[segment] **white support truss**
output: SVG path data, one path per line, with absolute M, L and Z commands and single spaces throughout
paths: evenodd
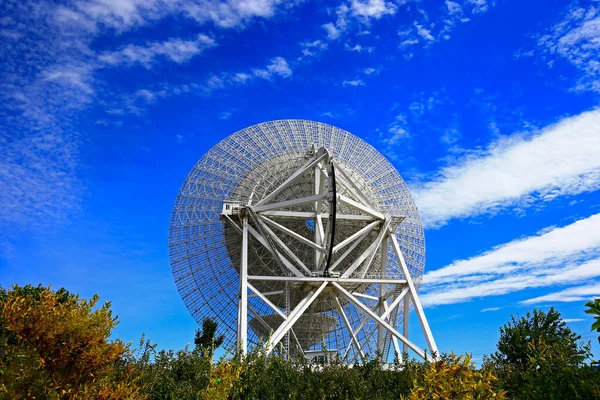
M 186 306 L 199 324 L 207 317 L 217 321 L 227 349 L 236 348 L 243 355 L 251 346 L 264 345 L 269 337 L 268 350 L 281 352 L 284 357 L 295 357 L 303 352 L 308 357 L 315 357 L 322 342 L 328 355 L 335 352 L 349 362 L 360 362 L 379 351 L 388 362 L 393 354 L 400 359 L 403 348 L 417 355 L 431 354 L 437 350 L 416 290 L 425 265 L 424 232 L 418 211 L 402 178 L 386 158 L 361 139 L 341 129 L 311 121 L 284 120 L 265 123 L 239 131 L 219 143 L 199 160 L 182 185 L 172 212 L 169 233 L 169 256 L 176 285 Z M 421 332 L 407 329 L 417 317 L 426 340 L 418 341 L 408 335 Z M 413 343 L 427 343 L 419 350 Z
M 242 252 L 240 273 L 240 292 L 238 310 L 238 350 L 246 354 L 248 333 L 248 310 L 270 334 L 265 350 L 269 353 L 279 346 L 290 356 L 296 352 L 290 348 L 290 340 L 303 353 L 301 342 L 293 328 L 304 315 L 309 312 L 325 292 L 333 307 L 330 312 L 337 312 L 337 322 L 347 330 L 349 339 L 340 350 L 345 360 L 350 353 L 355 360 L 364 361 L 366 356 L 364 342 L 373 339 L 380 354 L 387 354 L 392 346 L 396 357 L 402 361 L 403 352 L 413 351 L 419 357 L 431 359 L 438 351 L 395 233 L 405 216 L 385 214 L 377 210 L 376 204 L 339 164 L 334 164 L 328 152 L 320 149 L 312 157 L 273 190 L 252 206 L 250 202 L 239 206 L 239 223 L 233 212 L 222 217 L 226 224 L 242 237 Z M 269 251 L 280 266 L 281 275 L 256 274 L 248 273 L 249 237 Z M 411 300 L 428 346 L 428 352 L 422 349 L 409 339 L 409 317 Z M 312 176 L 311 189 L 296 198 L 279 196 L 292 190 L 297 181 Z M 338 219 L 341 224 L 353 224 L 357 228 L 341 238 L 334 236 L 335 223 Z M 248 298 L 264 303 L 262 316 L 248 305 Z M 289 228 L 298 224 L 298 220 L 315 231 L 309 234 Z M 292 310 L 289 299 L 289 286 L 301 291 L 301 298 L 297 293 Z M 388 276 L 388 257 L 394 257 L 394 272 Z M 396 321 L 397 314 L 402 314 L 402 333 Z M 336 203 L 343 208 L 344 212 L 337 213 Z M 375 288 L 367 293 L 362 291 L 367 287 Z M 341 192 L 336 192 L 335 184 L 340 185 Z

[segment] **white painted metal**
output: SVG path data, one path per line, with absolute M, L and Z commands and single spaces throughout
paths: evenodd
M 341 242 L 334 246 L 332 252 L 337 253 L 341 249 L 350 243 L 358 239 L 359 238 L 364 236 L 374 229 L 376 226 L 380 224 L 380 221 L 375 221 L 358 231 Z
M 262 216 L 273 217 L 287 217 L 291 218 L 306 219 L 314 217 L 314 212 L 291 211 L 271 210 L 273 211 L 263 211 L 260 213 Z M 367 215 L 341 214 L 336 214 L 336 220 L 342 220 L 365 221 L 373 221 L 377 218 Z M 320 218 L 325 219 L 329 218 L 329 215 L 325 213 L 320 213 L 319 216 Z
M 283 201 L 277 203 L 273 203 L 254 207 L 255 212 L 259 213 L 263 211 L 266 211 L 283 208 L 296 206 L 315 202 L 327 198 L 326 192 L 321 194 L 317 194 L 296 199 Z
M 439 355 L 439 353 L 428 323 L 413 282 L 405 262 L 404 257 L 400 249 L 397 239 L 395 235 L 390 235 L 392 240 L 394 249 L 399 260 L 404 275 L 410 290 L 411 297 L 410 297 L 413 303 L 429 348 L 432 354 Z
M 377 348 L 379 352 L 383 355 L 384 350 L 385 338 L 386 332 L 383 326 L 379 324 L 378 326 L 377 339 Z M 389 245 L 387 235 L 382 241 L 381 251 L 381 255 L 382 259 L 381 263 L 384 274 L 387 267 L 388 247 Z M 386 299 L 384 296 L 384 285 L 380 283 L 379 288 L 379 296 L 378 300 L 379 308 L 379 313 L 382 318 L 385 311 L 384 303 Z
M 289 345 L 290 338 L 300 352 L 317 349 L 322 338 L 329 348 L 357 361 L 379 349 L 386 357 L 391 348 L 401 358 L 399 341 L 421 357 L 425 353 L 408 340 L 408 308 L 399 305 L 412 299 L 430 350 L 437 351 L 417 293 L 419 281 L 412 281 L 423 274 L 424 256 L 423 230 L 417 210 L 401 177 L 382 155 L 354 135 L 330 126 L 308 121 L 275 121 L 248 128 L 229 137 L 215 147 L 200 160 L 183 185 L 173 211 L 169 238 L 171 263 L 177 285 L 186 304 L 199 322 L 206 316 L 217 319 L 227 347 L 237 342 L 238 351 L 245 353 L 248 345 L 255 345 L 261 340 L 254 327 L 273 331 L 266 351 L 282 347 L 289 357 L 296 352 Z M 237 325 L 230 304 L 234 304 L 237 293 Z M 232 335 L 230 326 L 237 326 L 237 336 Z M 397 331 L 401 323 L 404 329 L 402 335 Z M 320 337 L 316 342 L 306 336 Z M 388 246 L 395 248 L 388 255 Z
M 270 276 L 253 276 L 251 275 L 246 279 L 260 281 L 299 282 L 312 282 L 316 283 L 325 282 L 334 282 L 357 285 L 358 284 L 376 284 L 380 283 L 389 284 L 405 284 L 408 282 L 404 279 L 366 278 L 344 278 L 322 277 L 317 276 L 313 277 L 292 277 Z
M 295 172 L 284 182 L 278 187 L 256 204 L 256 211 L 259 211 L 262 204 L 264 204 L 273 198 L 297 179 L 305 172 L 316 165 L 322 160 L 328 156 L 327 152 L 323 152 L 318 155 L 312 160 L 308 162 L 303 166 Z
M 248 282 L 246 284 L 249 289 L 253 292 L 275 311 L 278 314 L 285 320 L 287 319 L 287 316 L 275 305 L 265 296 L 258 290 Z
M 426 357 L 425 353 L 417 346 L 406 338 L 384 320 L 382 319 L 374 312 L 359 301 L 340 285 L 334 282 L 330 283 L 336 287 L 341 294 L 348 300 L 356 306 L 364 311 L 367 315 L 378 323 L 384 326 L 391 334 L 395 336 L 403 342 L 416 353 L 421 357 L 424 358 Z M 427 355 L 427 358 L 433 359 Z
M 285 233 L 298 241 L 311 247 L 316 250 L 323 252 L 325 251 L 325 248 L 304 237 L 293 231 L 274 221 L 270 219 L 265 217 L 259 216 L 261 220 L 273 226 L 284 233 Z
M 335 301 L 338 311 L 342 317 L 343 320 L 346 326 L 346 327 L 350 333 L 352 338 L 352 340 L 360 354 L 362 360 L 364 361 L 365 357 L 364 353 L 360 344 L 353 330 L 340 302 L 338 297 L 336 295 L 335 300 Z
M 263 228 L 267 233 L 271 235 L 271 239 L 277 243 L 284 251 L 305 273 L 310 274 L 311 272 L 308 268 L 284 242 L 265 224 L 263 224 Z M 303 276 L 303 274 L 296 270 L 292 270 L 296 276 Z M 259 222 L 262 223 L 262 222 L 259 218 Z
M 246 215 L 242 220 L 242 252 L 240 270 L 240 292 L 238 308 L 239 308 L 238 335 L 239 338 L 238 343 L 238 349 L 242 354 L 246 354 L 247 350 L 247 331 L 248 317 L 247 313 L 248 307 L 248 282 L 247 278 L 248 270 L 248 218 Z
M 311 304 L 323 290 L 327 286 L 327 282 L 323 282 L 318 289 L 310 291 L 309 293 L 288 316 L 286 320 L 281 325 L 273 334 L 266 347 L 267 355 L 276 346 L 283 337 L 293 326 Z
M 345 204 L 354 208 L 366 214 L 374 217 L 378 219 L 385 219 L 385 215 L 380 212 L 374 210 L 369 207 L 363 205 L 358 202 L 351 199 L 343 195 L 338 195 L 338 200 Z
M 271 249 L 266 241 L 253 227 L 249 226 L 249 231 L 251 235 L 255 238 L 269 251 L 276 254 L 276 255 L 283 263 L 287 268 L 290 271 L 297 276 L 304 276 L 290 261 L 275 249 Z M 285 273 L 286 271 L 282 271 Z
M 403 306 L 403 332 L 404 336 L 408 338 L 409 336 L 409 327 L 410 307 L 410 303 L 411 297 L 410 293 L 404 297 Z M 405 343 L 403 347 L 403 352 L 406 353 L 408 352 L 408 347 Z

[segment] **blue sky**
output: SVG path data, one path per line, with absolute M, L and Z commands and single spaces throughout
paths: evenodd
M 600 69 L 600 3 L 596 1 L 411 1 L 353 0 L 324 2 L 263 0 L 78 0 L 61 2 L 4 0 L 0 6 L 0 285 L 40 283 L 110 300 L 121 321 L 115 335 L 136 342 L 143 332 L 162 347 L 179 348 L 191 340 L 196 326 L 179 297 L 169 267 L 167 240 L 170 211 L 181 183 L 196 161 L 222 138 L 249 125 L 273 119 L 300 118 L 333 124 L 365 139 L 392 161 L 412 190 L 426 227 L 427 263 L 421 294 L 434 335 L 442 351 L 473 352 L 476 359 L 494 350 L 499 328 L 512 314 L 555 305 L 573 329 L 594 343 L 596 357 L 600 352 L 582 304 L 600 293 Z

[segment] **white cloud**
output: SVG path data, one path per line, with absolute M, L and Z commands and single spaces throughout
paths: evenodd
M 188 93 L 205 96 L 210 96 L 213 92 L 226 89 L 250 84 L 259 80 L 263 80 L 272 81 L 277 78 L 291 78 L 293 73 L 287 61 L 282 57 L 273 57 L 265 67 L 261 68 L 253 68 L 249 70 L 231 73 L 222 73 L 218 75 L 212 75 L 203 82 L 193 82 L 188 84 L 171 86 L 165 85 L 160 85 L 157 89 L 149 88 L 137 90 L 132 98 L 133 101 L 137 100 L 141 100 L 145 103 L 152 103 L 161 98 L 166 98 L 177 95 Z
M 562 320 L 566 323 L 570 323 L 581 322 L 585 321 L 585 319 L 579 318 L 572 318 L 570 319 L 564 319 Z
M 130 44 L 123 48 L 117 51 L 103 53 L 99 57 L 99 61 L 105 64 L 114 66 L 123 64 L 130 65 L 138 63 L 149 69 L 158 57 L 162 57 L 179 64 L 183 63 L 200 54 L 205 50 L 216 46 L 216 42 L 211 38 L 205 35 L 199 34 L 194 40 L 183 40 L 179 38 L 175 38 L 162 42 L 153 42 L 143 46 Z
M 353 16 L 355 16 L 367 19 L 371 18 L 378 19 L 385 15 L 392 15 L 396 13 L 397 7 L 393 3 L 382 0 L 368 0 L 364 1 L 356 0 L 351 0 L 350 5 L 351 12 Z
M 213 0 L 79 0 L 72 3 L 70 7 L 63 6 L 56 8 L 56 22 L 62 25 L 75 26 L 91 31 L 95 31 L 100 27 L 106 26 L 121 31 L 125 31 L 163 18 L 172 14 L 183 14 L 201 24 L 211 22 L 222 28 L 238 28 L 246 25 L 256 18 L 272 18 L 277 14 L 280 8 L 287 8 L 295 6 L 298 2 L 286 2 L 282 0 L 229 0 L 223 1 Z
M 365 84 L 365 83 L 362 79 L 356 78 L 357 79 L 349 80 L 344 80 L 341 84 L 345 87 L 349 87 L 364 86 Z
M 548 34 L 541 36 L 538 41 L 538 45 L 542 53 L 548 55 L 556 55 L 564 59 L 582 72 L 583 76 L 576 86 L 575 90 L 590 90 L 600 92 L 600 62 L 598 56 L 600 52 L 600 8 L 596 5 L 591 5 L 587 8 L 572 8 L 562 21 L 555 25 Z M 553 60 L 549 60 L 549 65 L 552 66 Z
M 538 235 L 516 240 L 497 247 L 479 256 L 455 262 L 449 266 L 427 273 L 424 278 L 427 283 L 433 284 L 442 280 L 446 281 L 461 278 L 472 275 L 485 274 L 490 275 L 500 273 L 508 268 L 524 264 L 536 263 L 554 263 L 561 261 L 570 256 L 580 257 L 584 254 L 600 248 L 600 213 L 584 219 L 580 220 L 564 227 L 554 228 L 548 231 L 543 231 Z
M 486 275 L 478 276 L 473 283 L 469 283 L 467 279 L 463 280 L 461 284 L 455 284 L 441 285 L 433 289 L 428 288 L 426 293 L 422 297 L 423 304 L 429 306 L 460 303 L 468 301 L 474 298 L 481 298 L 491 296 L 496 296 L 521 291 L 526 289 L 580 283 L 600 276 L 600 258 L 580 264 L 570 264 L 563 267 L 557 266 L 552 269 L 547 270 L 542 266 L 537 266 L 524 272 L 520 266 L 518 271 L 508 271 L 503 277 L 482 282 L 479 280 Z
M 491 307 L 489 308 L 485 308 L 480 311 L 482 312 L 488 312 L 497 311 L 501 309 L 500 307 Z
M 546 295 L 528 299 L 521 302 L 521 303 L 526 305 L 553 302 L 571 302 L 592 300 L 595 298 L 600 298 L 600 282 L 595 282 L 587 285 L 572 287 L 561 291 L 550 293 Z
M 399 47 L 403 48 L 412 46 L 419 43 L 419 40 L 415 39 L 405 39 L 407 40 L 403 40 L 400 44 Z
M 276 15 L 279 6 L 283 5 L 292 6 L 297 2 L 286 2 L 283 0 L 232 0 L 224 1 L 212 0 L 208 1 L 199 0 L 201 1 L 189 2 L 184 3 L 183 9 L 187 11 L 191 17 L 201 23 L 208 21 L 212 21 L 215 25 L 225 28 L 229 28 L 238 27 L 245 24 L 254 18 L 270 18 Z
M 365 47 L 358 44 L 351 46 L 347 43 L 346 43 L 344 47 L 345 49 L 346 50 L 360 53 L 365 52 L 371 53 L 374 49 L 373 47 Z
M 451 15 L 460 14 L 458 15 L 462 14 L 462 7 L 458 3 L 447 0 L 446 0 L 445 4 L 446 4 L 448 11 L 449 14 Z
M 434 41 L 435 39 L 431 34 L 430 30 L 415 22 L 414 24 L 417 30 L 417 34 L 425 40 L 430 41 Z
M 526 139 L 519 135 L 501 139 L 491 144 L 486 150 L 472 153 L 456 163 L 442 169 L 432 181 L 417 186 L 414 193 L 425 224 L 433 227 L 442 225 L 454 218 L 464 218 L 478 214 L 493 213 L 509 206 L 525 206 L 534 201 L 548 201 L 561 196 L 596 190 L 600 187 L 600 123 L 600 111 L 596 110 L 565 119 L 544 129 L 533 137 Z
M 333 40 L 334 40 L 340 37 L 341 33 L 341 29 L 340 29 L 330 22 L 323 25 L 321 26 L 326 30 L 328 39 Z
M 487 0 L 468 0 L 467 2 L 471 4 L 473 7 L 473 13 L 480 13 L 484 12 L 488 10 L 488 7 Z
M 397 144 L 404 139 L 408 138 L 411 135 L 397 122 L 393 122 L 390 126 L 388 130 L 389 135 L 383 139 L 383 142 L 389 146 L 393 146 Z
M 144 100 L 145 102 L 150 103 L 154 101 L 158 96 L 157 93 L 151 91 L 146 89 L 140 89 L 135 92 L 135 96 L 140 98 Z
M 72 65 L 55 65 L 45 70 L 42 74 L 44 80 L 47 81 L 57 83 L 61 85 L 77 89 L 88 95 L 94 92 L 91 85 L 92 78 L 91 75 L 92 67 L 85 65 L 76 66 Z
M 380 0 L 350 0 L 348 3 L 344 3 L 337 7 L 335 11 L 337 18 L 335 22 L 330 22 L 322 25 L 322 28 L 326 30 L 328 39 L 333 40 L 338 39 L 351 26 L 353 21 L 358 25 L 362 26 L 369 25 L 372 19 L 376 20 L 381 18 L 386 15 L 391 15 L 395 14 L 397 10 L 397 6 L 391 2 Z M 359 35 L 369 34 L 369 30 L 359 30 Z M 359 51 L 362 47 L 353 46 L 354 51 Z
M 455 261 L 450 265 L 427 273 L 423 279 L 423 287 L 426 291 L 424 302 L 429 305 L 449 304 L 467 301 L 473 298 L 505 294 L 522 290 L 527 288 L 569 284 L 583 282 L 588 279 L 600 276 L 600 213 L 578 221 L 564 227 L 552 229 L 541 234 L 513 241 L 496 247 L 481 255 L 464 260 Z
M 282 57 L 275 57 L 269 63 L 266 68 L 262 69 L 255 69 L 251 72 L 257 77 L 268 80 L 275 76 L 278 76 L 286 78 L 291 77 L 292 71 L 289 66 L 286 60 Z
M 219 114 L 219 119 L 221 120 L 225 120 L 230 119 L 234 112 L 232 111 L 224 111 Z
M 95 31 L 99 26 L 105 26 L 122 31 L 160 18 L 170 11 L 172 2 L 160 0 L 80 0 L 73 2 L 71 7 L 61 6 L 57 7 L 55 17 L 57 22 L 62 25 L 77 26 L 88 30 Z
M 362 70 L 362 72 L 366 75 L 373 76 L 378 75 L 381 71 L 381 67 L 369 67 Z
M 328 47 L 328 43 L 326 43 L 320 40 L 318 40 L 311 42 L 307 42 L 301 43 L 302 50 L 302 54 L 305 56 L 315 56 L 321 53 L 327 49 Z

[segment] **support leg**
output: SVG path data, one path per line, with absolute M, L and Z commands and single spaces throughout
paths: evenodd
M 247 279 L 248 273 L 247 271 L 248 267 L 248 217 L 244 216 L 242 220 L 242 252 L 240 268 L 240 289 L 238 307 L 239 308 L 238 315 L 238 351 L 244 356 L 247 352 L 247 335 L 248 313 L 248 283 Z

